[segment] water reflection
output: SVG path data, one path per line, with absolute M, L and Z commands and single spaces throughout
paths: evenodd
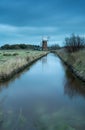
M 47 62 L 47 56 L 46 56 L 41 59 L 42 63 L 42 64 L 46 64 Z
M 21 76 L 25 74 L 25 71 L 26 73 L 29 69 L 30 71 L 30 66 L 28 67 L 17 74 L 10 79 L 9 80 L 0 82 L 0 90 L 1 92 L 3 88 L 7 88 L 12 84 L 10 83 L 14 83 L 17 78 L 18 81 L 21 77 Z
M 69 130 L 71 129 L 76 130 L 85 130 L 85 122 L 84 124 L 85 118 L 85 99 L 80 97 L 85 97 L 85 91 L 84 87 L 85 85 L 75 78 L 63 64 L 61 60 L 56 56 L 53 54 L 49 54 L 48 56 L 44 57 L 35 63 L 29 68 L 31 69 L 28 68 L 24 71 L 13 78 L 11 80 L 1 84 L 0 85 L 1 86 L 0 99 L 2 99 L 3 105 L 2 107 L 4 111 L 4 115 L 6 115 L 5 121 L 5 125 L 9 124 L 8 129 L 4 129 L 4 124 L 2 130 L 25 130 L 43 130 L 41 129 L 48 130 L 60 130 L 60 129 L 64 130 L 68 129 Z M 37 127 L 38 128 L 34 127 L 34 123 L 35 121 L 35 124 L 38 119 Z M 25 123 L 22 127 L 21 129 L 22 122 L 23 123 Z M 71 97 L 74 100 L 70 100 Z M 5 114 L 7 113 L 11 113 L 11 115 L 9 114 Z M 0 114 L 0 118 L 1 120 L 1 116 Z
M 85 84 L 83 83 L 73 76 L 73 75 L 67 68 L 66 71 L 67 81 L 64 87 L 64 93 L 66 94 L 71 98 L 78 96 L 83 96 L 85 99 Z
M 46 67 L 47 61 L 47 56 L 46 56 L 41 59 L 42 63 L 42 72 L 44 72 Z

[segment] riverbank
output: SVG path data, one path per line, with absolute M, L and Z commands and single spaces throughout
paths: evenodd
M 85 50 L 81 50 L 73 53 L 69 53 L 64 50 L 65 49 L 59 49 L 61 50 L 57 50 L 53 52 L 56 53 L 70 69 L 73 74 L 81 80 L 85 82 Z
M 8 80 L 16 74 L 18 73 L 31 64 L 35 61 L 44 56 L 48 54 L 48 52 L 42 51 L 36 51 L 20 50 L 14 50 L 16 51 L 12 50 L 3 50 L 5 51 L 0 51 L 0 81 L 3 81 Z

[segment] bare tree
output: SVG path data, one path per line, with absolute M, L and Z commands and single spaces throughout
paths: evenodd
M 71 37 L 69 37 L 65 38 L 65 46 L 68 52 L 74 52 L 84 47 L 85 47 L 85 38 L 79 37 L 81 36 L 77 36 L 73 34 L 72 33 Z

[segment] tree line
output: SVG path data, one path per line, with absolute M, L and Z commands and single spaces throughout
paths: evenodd
M 1 50 L 3 50 L 7 49 L 5 50 L 10 49 L 33 49 L 34 51 L 35 48 L 39 48 L 39 46 L 37 45 L 24 44 L 14 44 L 12 45 L 6 44 L 0 47 Z
M 85 47 L 85 38 L 83 37 L 77 36 L 73 34 L 69 37 L 66 37 L 65 40 L 64 44 L 66 49 L 67 49 L 68 52 L 74 52 Z
M 59 44 L 54 44 L 50 46 L 47 48 L 50 50 L 55 50 L 60 49 L 60 48 Z

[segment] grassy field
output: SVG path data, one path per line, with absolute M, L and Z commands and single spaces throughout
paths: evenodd
M 17 73 L 21 70 L 23 69 L 28 65 L 39 58 L 47 54 L 49 52 L 41 51 L 35 51 L 21 50 L 2 50 L 4 51 L 0 51 L 0 81 L 1 81 L 11 78 L 11 76 Z
M 61 57 L 61 59 L 69 65 L 72 66 L 73 69 L 76 75 L 77 76 L 81 79 L 85 81 L 85 49 L 72 53 L 67 53 L 65 50 L 61 49 L 55 52 Z

